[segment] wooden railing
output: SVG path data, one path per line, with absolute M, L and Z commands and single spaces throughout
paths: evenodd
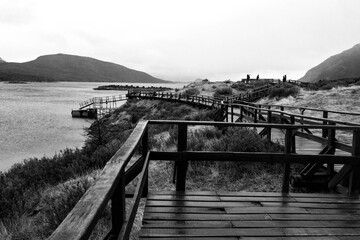
M 304 125 L 287 125 L 281 124 L 208 122 L 185 121 L 140 121 L 128 139 L 115 155 L 110 159 L 93 186 L 91 186 L 73 209 L 50 237 L 50 239 L 88 239 L 105 208 L 110 201 L 111 203 L 112 228 L 105 239 L 128 239 L 141 196 L 146 197 L 148 189 L 148 161 L 159 160 L 175 161 L 177 166 L 176 181 L 176 190 L 181 191 L 186 190 L 186 176 L 188 161 L 226 161 L 283 163 L 283 178 L 282 193 L 289 192 L 290 167 L 292 163 L 333 164 L 345 164 L 349 170 L 344 173 L 339 173 L 334 177 L 337 183 L 349 175 L 349 194 L 353 193 L 360 188 L 359 183 L 355 181 L 356 176 L 360 174 L 360 126 Z M 285 149 L 284 153 L 246 152 L 193 152 L 187 150 L 188 129 L 190 125 L 226 127 L 284 129 L 285 133 Z M 318 155 L 306 155 L 296 154 L 294 133 L 303 128 L 311 129 L 325 129 L 330 133 L 339 130 L 351 131 L 353 136 L 353 143 L 349 146 L 352 156 Z M 160 124 L 176 125 L 178 130 L 177 152 L 156 152 L 148 150 L 148 126 Z M 140 178 L 130 206 L 129 215 L 126 214 L 125 199 L 125 186 L 140 174 Z M 138 159 L 130 164 L 132 158 Z M 137 151 L 140 155 L 135 158 Z
M 98 105 L 114 103 L 120 101 L 122 101 L 127 100 L 126 95 L 122 94 L 124 95 L 117 95 L 102 97 L 95 97 L 93 98 L 80 103 L 78 104 L 80 105 L 79 109 L 83 109 L 88 107 L 92 107 L 95 108 L 97 104 Z

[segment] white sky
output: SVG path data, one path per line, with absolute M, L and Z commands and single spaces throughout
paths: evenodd
M 328 57 L 347 49 L 360 42 L 360 0 L 224 0 L 220 1 L 204 0 L 131 0 L 125 1 L 113 0 L 0 0 L 0 57 L 9 62 L 23 62 L 32 60 L 41 55 L 62 53 L 87 56 L 120 64 L 130 68 L 144 71 L 156 77 L 168 80 L 190 81 L 199 78 L 207 78 L 211 80 L 239 80 L 249 74 L 253 76 L 280 78 L 286 73 L 290 79 L 297 79 L 303 76 L 307 70 L 323 61 Z

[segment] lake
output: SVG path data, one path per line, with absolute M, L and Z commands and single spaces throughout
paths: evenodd
M 101 97 L 121 94 L 125 94 L 127 91 L 93 90 L 93 88 L 103 85 L 108 85 L 112 84 L 121 85 L 155 86 L 182 87 L 185 83 L 163 84 L 148 84 L 89 82 L 63 82 L 49 83 L 39 82 L 24 84 L 11 84 L 0 82 L 0 171 L 5 171 L 11 167 L 14 163 L 22 162 L 25 158 L 36 157 L 51 156 L 63 149 L 68 148 L 82 148 L 85 138 L 83 129 L 90 126 L 93 120 L 72 118 L 70 110 L 78 108 L 80 102 L 95 97 Z

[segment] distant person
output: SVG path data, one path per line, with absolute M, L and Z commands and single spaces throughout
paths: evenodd
M 286 82 L 287 76 L 285 74 L 283 77 L 283 82 Z
M 259 75 L 257 75 L 256 79 L 259 80 Z

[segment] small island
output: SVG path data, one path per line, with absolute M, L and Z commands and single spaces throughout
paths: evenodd
M 124 91 L 133 90 L 139 90 L 144 91 L 142 90 L 160 91 L 168 91 L 173 89 L 171 88 L 166 87 L 162 87 L 148 86 L 150 87 L 143 86 L 125 85 L 103 85 L 105 86 L 100 86 L 96 88 L 93 89 L 96 90 L 120 90 Z

